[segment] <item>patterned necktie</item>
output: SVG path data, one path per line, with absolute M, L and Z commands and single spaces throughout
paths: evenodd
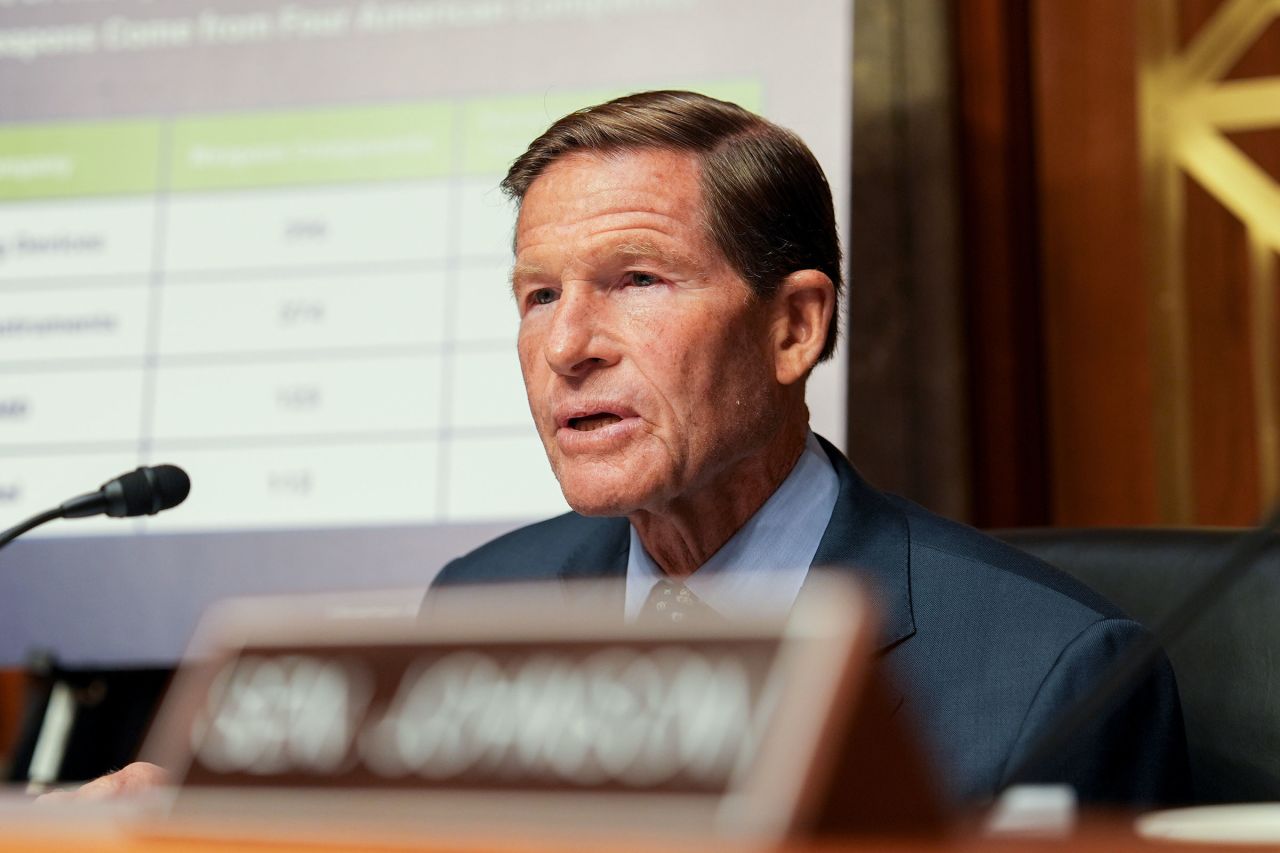
M 717 624 L 723 622 L 723 617 L 695 595 L 684 584 L 663 578 L 655 583 L 636 620 L 637 624 L 647 626 L 662 626 L 695 622 L 701 624 Z

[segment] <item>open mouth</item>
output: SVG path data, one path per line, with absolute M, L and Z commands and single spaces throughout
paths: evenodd
M 568 427 L 577 431 L 589 432 L 621 421 L 623 419 L 618 415 L 607 412 L 603 412 L 584 416 L 569 418 Z

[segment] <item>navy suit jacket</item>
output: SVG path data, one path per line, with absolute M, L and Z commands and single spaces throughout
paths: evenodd
M 1090 688 L 1112 660 L 1144 636 L 1144 629 L 1087 587 L 1042 562 L 963 525 L 943 519 L 907 501 L 877 491 L 864 482 L 839 451 L 823 442 L 839 477 L 839 497 L 812 564 L 858 571 L 876 590 L 882 629 L 879 652 L 889 679 L 900 691 L 898 715 L 909 720 L 934 758 L 943 788 L 961 802 L 992 797 L 1071 700 Z M 1164 658 L 1109 715 L 1096 721 L 1034 778 L 1073 784 L 1084 801 L 1136 804 L 1178 802 L 1186 797 L 1189 781 L 1182 717 L 1173 672 Z M 446 565 L 435 586 L 469 583 L 626 577 L 630 528 L 625 518 L 590 518 L 570 513 L 509 533 Z M 620 582 L 616 601 L 620 619 L 624 600 Z

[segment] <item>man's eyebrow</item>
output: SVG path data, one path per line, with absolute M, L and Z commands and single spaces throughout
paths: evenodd
M 686 255 L 668 250 L 648 241 L 637 241 L 622 244 L 612 249 L 610 253 L 619 258 L 633 261 L 646 260 L 656 261 L 661 265 L 666 267 L 687 268 L 693 264 L 692 258 Z
M 513 292 L 521 280 L 526 278 L 537 277 L 544 273 L 544 268 L 538 264 L 517 261 L 512 267 L 509 276 L 509 282 Z
M 600 253 L 600 257 L 611 257 L 615 259 L 629 262 L 650 261 L 667 268 L 690 269 L 696 264 L 691 256 L 665 249 L 650 241 L 632 241 L 613 246 Z M 546 270 L 541 264 L 525 261 L 516 261 L 509 272 L 509 280 L 513 293 L 523 279 L 535 279 L 546 275 Z

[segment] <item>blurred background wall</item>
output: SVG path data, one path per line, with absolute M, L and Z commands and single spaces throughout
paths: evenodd
M 1277 495 L 1280 476 L 1280 317 L 1276 261 L 1280 230 L 1280 10 L 1265 0 L 860 0 L 856 3 L 852 343 L 850 370 L 850 448 L 857 464 L 879 484 L 980 525 L 1250 524 Z

